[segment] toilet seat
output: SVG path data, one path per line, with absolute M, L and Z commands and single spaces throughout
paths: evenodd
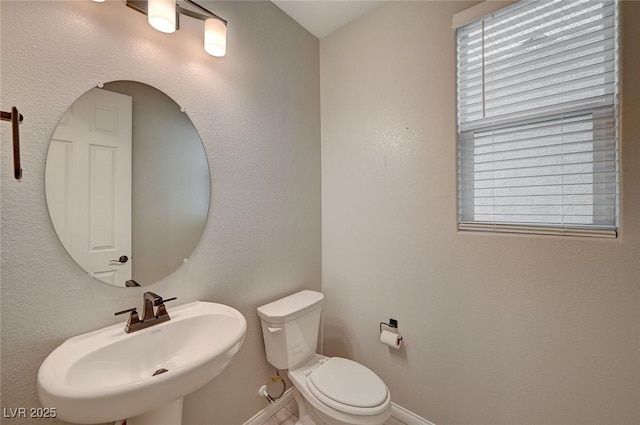
M 359 363 L 339 357 L 334 357 L 321 360 L 321 365 L 307 374 L 307 386 L 312 394 L 323 403 L 339 411 L 357 415 L 375 415 L 388 409 L 389 392 L 383 381 L 372 371 Z

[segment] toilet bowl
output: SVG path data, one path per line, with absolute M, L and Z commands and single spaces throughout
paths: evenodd
M 294 388 L 294 395 L 299 407 L 299 425 L 382 425 L 389 418 L 391 410 L 391 401 L 390 394 L 385 384 L 373 371 L 354 361 L 338 357 L 327 357 L 316 353 L 321 307 L 324 297 L 322 293 L 306 290 L 292 295 L 257 308 L 261 321 L 267 359 L 276 369 L 286 370 Z
M 294 386 L 294 395 L 299 406 L 301 419 L 308 415 L 313 421 L 309 422 L 318 425 L 381 425 L 390 417 L 391 400 L 389 392 L 383 381 L 369 369 L 358 363 L 338 357 L 329 358 L 321 355 L 315 355 L 311 361 L 293 370 L 288 370 L 288 375 Z

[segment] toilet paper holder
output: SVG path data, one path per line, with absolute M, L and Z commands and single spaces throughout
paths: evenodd
M 396 319 L 390 318 L 388 323 L 384 322 L 380 322 L 379 329 L 381 334 L 383 330 L 383 328 L 382 330 L 383 325 L 388 327 L 391 328 L 397 329 L 398 327 L 398 322 Z M 398 340 L 402 340 L 403 339 L 401 335 Z

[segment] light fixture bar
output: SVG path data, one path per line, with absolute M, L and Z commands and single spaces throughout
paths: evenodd
M 194 1 L 192 0 L 182 0 L 186 3 L 190 5 L 195 7 L 203 12 L 209 16 L 202 18 L 196 18 L 198 19 L 205 20 L 212 17 L 217 19 L 221 21 L 226 25 L 227 25 L 227 21 L 219 16 L 200 5 Z M 185 9 L 178 6 L 181 9 L 185 10 Z M 194 17 L 196 16 L 188 15 Z
M 180 1 L 176 3 L 176 30 L 179 29 L 179 20 L 178 18 L 180 14 L 185 15 L 200 20 L 205 21 L 210 18 L 215 18 L 221 21 L 226 25 L 227 21 L 209 10 L 191 0 L 182 0 L 186 3 L 191 5 L 205 13 L 206 15 L 196 12 L 195 12 L 180 5 Z M 125 5 L 145 15 L 148 15 L 148 0 L 126 0 Z
M 178 13 L 194 18 L 200 20 L 204 21 L 211 17 L 185 8 L 177 4 L 177 9 Z
M 147 16 L 148 16 L 148 0 L 126 0 L 125 4 L 132 9 Z M 176 14 L 175 29 L 176 31 L 180 29 L 179 14 L 180 16 L 179 9 L 179 5 L 176 8 Z

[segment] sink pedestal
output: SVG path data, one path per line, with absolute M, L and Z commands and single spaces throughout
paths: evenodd
M 182 419 L 183 397 L 160 408 L 144 414 L 126 419 L 126 425 L 181 425 Z

